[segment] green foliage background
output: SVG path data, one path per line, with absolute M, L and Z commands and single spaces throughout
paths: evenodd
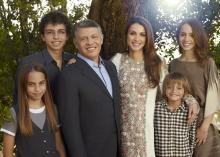
M 48 5 L 43 5 L 43 1 L 39 0 L 0 0 L 0 127 L 3 120 L 8 120 L 9 114 L 9 107 L 11 104 L 11 102 L 13 91 L 15 75 L 17 66 L 21 58 L 45 47 L 40 38 L 38 27 L 39 21 L 43 14 L 44 14 L 51 10 L 60 10 L 69 16 L 72 23 L 74 23 L 78 20 L 84 18 L 84 17 L 88 10 L 88 6 L 83 4 L 77 5 L 73 5 L 70 11 L 67 11 L 68 6 L 66 0 L 50 0 L 46 1 Z M 69 52 L 74 52 L 74 48 L 71 40 L 69 40 L 67 46 L 66 44 L 65 50 Z
M 196 18 L 203 23 L 203 25 L 209 37 L 209 45 L 210 43 L 209 53 L 215 60 L 219 69 L 220 67 L 220 0 L 181 0 L 177 6 L 173 7 L 169 7 L 169 4 L 165 4 L 164 0 L 149 0 L 147 6 L 148 4 L 148 10 L 144 13 L 151 23 L 153 27 L 155 34 L 156 45 L 157 45 L 159 51 L 163 53 L 162 55 L 166 57 L 170 58 L 170 60 L 174 58 L 173 54 L 174 50 L 178 49 L 175 36 L 176 29 L 181 20 L 185 18 Z M 172 40 L 171 45 L 167 40 L 168 38 Z

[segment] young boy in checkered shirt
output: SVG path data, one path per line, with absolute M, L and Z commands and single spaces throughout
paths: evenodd
M 188 106 L 182 101 L 183 97 L 187 95 L 187 94 L 191 94 L 190 86 L 188 81 L 186 77 L 179 73 L 174 72 L 167 75 L 164 80 L 163 84 L 163 88 L 162 90 L 164 99 L 156 103 L 154 119 L 154 125 L 155 131 L 154 129 L 155 141 L 155 149 L 156 157 L 190 157 L 192 156 L 195 145 L 196 123 L 196 119 L 193 123 L 189 124 L 187 122 L 188 110 Z

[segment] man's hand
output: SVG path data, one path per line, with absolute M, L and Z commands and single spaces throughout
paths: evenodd
M 67 65 L 72 64 L 76 62 L 76 59 L 75 58 L 71 58 L 71 60 L 70 58 L 67 64 L 69 64 Z

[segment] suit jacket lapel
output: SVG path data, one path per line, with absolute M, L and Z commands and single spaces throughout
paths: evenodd
M 120 113 L 119 115 L 120 111 L 119 107 L 120 99 L 119 86 L 118 81 L 117 72 L 115 68 L 115 73 L 112 66 L 107 62 L 105 62 L 106 67 L 105 65 L 107 71 L 108 71 L 111 81 L 112 85 L 112 90 L 113 100 L 113 104 L 115 113 L 115 117 L 116 123 L 118 130 L 118 134 L 120 134 L 119 129 L 120 131 L 120 123 L 119 125 Z
M 113 70 L 108 63 L 104 61 L 106 69 L 109 75 L 112 85 L 112 94 L 114 99 L 116 92 L 115 94 L 116 88 L 116 81 L 117 77 L 116 79 L 115 76 L 113 72 Z
M 79 58 L 75 59 L 77 60 L 79 66 L 78 67 L 80 68 L 83 75 L 92 81 L 109 96 L 111 97 L 111 96 L 108 91 L 106 87 L 102 81 L 96 73 L 86 62 Z

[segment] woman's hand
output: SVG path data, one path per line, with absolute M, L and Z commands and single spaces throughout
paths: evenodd
M 215 114 L 212 114 L 204 118 L 202 125 L 197 129 L 196 138 L 196 142 L 198 146 L 204 143 L 205 143 L 206 140 L 208 135 L 208 130 L 213 119 L 214 115 Z
M 197 117 L 199 111 L 199 107 L 197 103 L 193 103 L 195 104 L 190 104 L 189 107 L 188 118 L 188 122 L 187 120 L 188 124 L 192 124 L 193 122 Z
M 208 135 L 208 128 L 202 126 L 198 128 L 196 132 L 196 142 L 199 147 L 200 145 L 205 143 Z
M 189 107 L 188 118 L 188 123 L 190 124 L 196 119 L 200 109 L 199 105 L 197 101 L 192 95 L 188 94 L 186 95 L 185 95 L 183 99 L 184 99 L 184 100 L 188 106 Z

